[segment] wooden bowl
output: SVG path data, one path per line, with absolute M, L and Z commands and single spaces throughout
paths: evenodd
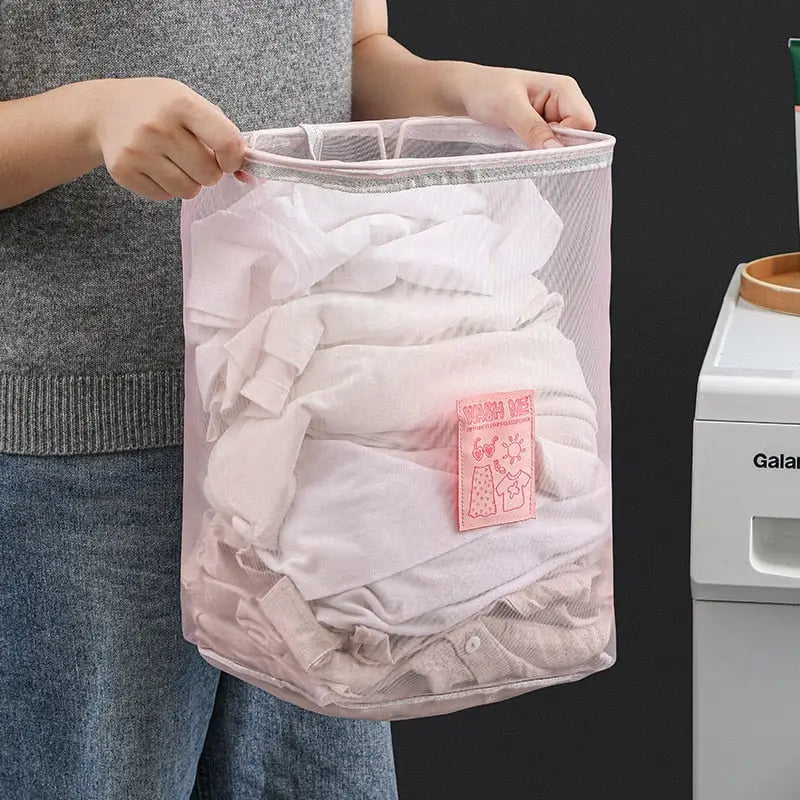
M 747 301 L 762 307 L 788 314 L 800 315 L 800 253 L 789 253 L 757 259 L 746 264 L 741 274 L 740 285 L 740 296 Z

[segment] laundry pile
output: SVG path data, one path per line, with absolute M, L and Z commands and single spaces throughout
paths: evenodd
M 597 451 L 597 413 L 573 345 L 558 328 L 564 301 L 536 277 L 559 242 L 563 223 L 530 179 L 357 194 L 277 180 L 260 183 L 230 205 L 191 223 L 191 274 L 186 286 L 186 330 L 207 425 L 208 458 L 202 485 L 207 510 L 182 575 L 198 646 L 323 710 L 374 708 L 408 701 L 435 706 L 437 696 L 524 681 L 552 682 L 574 679 L 607 666 L 613 616 L 605 545 L 610 525 L 610 479 Z M 530 391 L 534 436 L 496 434 L 471 437 L 465 513 L 471 524 L 460 529 L 457 505 L 459 474 L 457 404 L 466 397 Z M 529 502 L 535 516 L 503 524 L 502 512 L 523 512 Z

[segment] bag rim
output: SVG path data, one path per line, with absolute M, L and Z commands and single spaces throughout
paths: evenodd
M 259 139 L 266 135 L 274 137 L 304 135 L 309 127 L 322 131 L 344 131 L 386 124 L 460 125 L 488 129 L 496 136 L 501 131 L 466 117 L 433 117 L 367 122 L 347 122 L 316 126 L 298 126 L 248 132 L 245 136 L 248 142 L 242 171 L 259 178 L 288 177 L 295 174 L 295 181 L 304 173 L 306 181 L 309 174 L 376 179 L 397 177 L 403 175 L 429 175 L 444 171 L 478 169 L 516 168 L 530 174 L 519 177 L 527 177 L 536 174 L 557 174 L 597 168 L 610 165 L 616 138 L 608 134 L 592 131 L 582 131 L 562 126 L 551 125 L 552 131 L 583 142 L 558 148 L 533 150 L 525 149 L 496 153 L 428 158 L 419 157 L 375 159 L 356 162 L 337 160 L 317 160 L 277 154 L 251 146 Z

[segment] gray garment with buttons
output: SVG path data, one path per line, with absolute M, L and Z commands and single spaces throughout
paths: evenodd
M 72 182 L 0 213 L 0 452 L 40 455 L 108 452 L 179 444 L 182 438 L 183 356 L 179 200 L 157 203 L 137 197 L 115 184 L 102 167 Z M 219 106 L 243 131 L 308 123 L 343 121 L 350 116 L 352 12 L 350 0 L 239 0 L 212 3 L 195 0 L 157 0 L 144 4 L 123 0 L 113 3 L 79 0 L 3 0 L 0 4 L 0 101 L 29 96 L 70 82 L 107 77 L 162 76 L 180 80 Z
M 244 540 L 219 517 L 209 515 L 203 536 L 184 558 L 185 615 L 188 637 L 208 660 L 296 704 L 322 713 L 373 719 L 401 719 L 449 712 L 509 697 L 551 684 L 576 680 L 613 665 L 613 613 L 607 543 L 487 606 L 456 624 L 422 636 L 393 636 L 359 623 L 344 631 L 321 623 L 290 577 L 265 569 Z

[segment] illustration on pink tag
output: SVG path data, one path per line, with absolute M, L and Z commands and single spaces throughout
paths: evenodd
M 471 397 L 457 401 L 459 429 L 458 507 L 459 531 L 464 531 L 525 520 L 535 516 L 534 397 L 532 389 Z

